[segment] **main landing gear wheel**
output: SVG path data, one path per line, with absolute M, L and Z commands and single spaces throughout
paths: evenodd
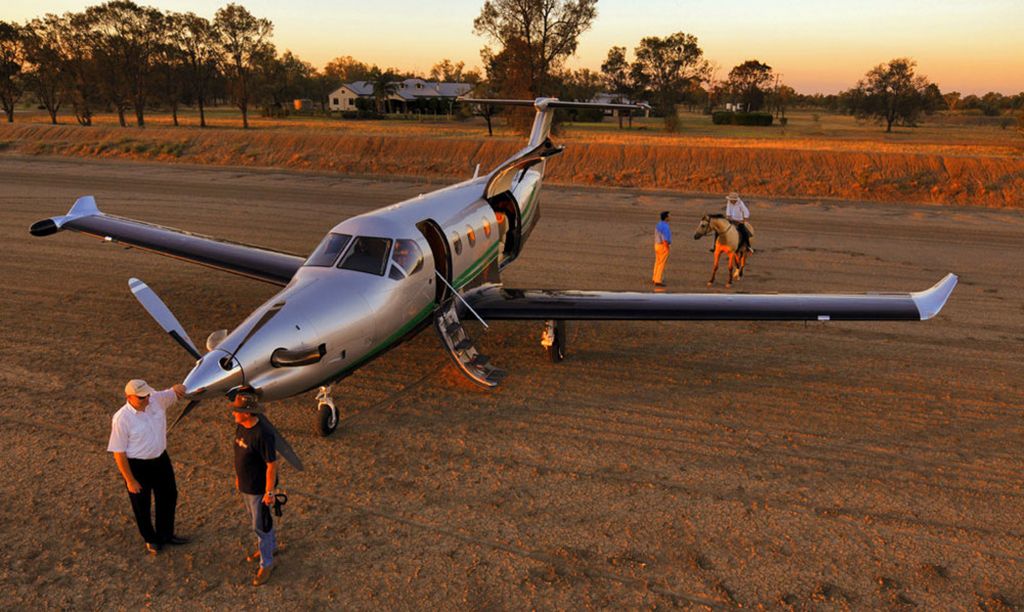
M 324 437 L 328 436 L 335 431 L 339 422 L 338 412 L 330 394 L 331 390 L 330 386 L 321 387 L 317 396 L 318 407 L 317 432 Z
M 564 320 L 548 320 L 542 335 L 541 344 L 544 346 L 549 359 L 553 363 L 558 363 L 565 359 L 567 342 L 566 323 Z

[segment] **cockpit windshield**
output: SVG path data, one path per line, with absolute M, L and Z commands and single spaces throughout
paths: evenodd
M 338 265 L 339 268 L 363 272 L 382 276 L 385 270 L 392 240 L 386 238 L 366 237 L 361 236 L 355 238 L 351 247 Z
M 412 275 L 422 269 L 424 261 L 422 251 L 414 240 L 401 239 L 396 241 L 394 250 L 392 256 L 392 261 L 399 266 L 404 274 Z
M 321 242 L 314 252 L 309 256 L 304 265 L 309 266 L 332 266 L 351 240 L 351 235 L 330 233 Z

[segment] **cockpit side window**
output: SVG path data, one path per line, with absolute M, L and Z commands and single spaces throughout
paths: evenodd
M 309 266 L 320 266 L 325 267 L 332 266 L 351 240 L 351 235 L 330 233 L 321 242 L 316 249 L 307 259 L 304 265 Z
M 358 271 L 382 276 L 384 274 L 392 241 L 386 238 L 366 237 L 361 236 L 355 238 L 351 247 L 338 265 L 342 269 Z
M 401 239 L 396 241 L 395 247 L 392 256 L 393 262 L 401 269 L 402 273 L 410 275 L 414 274 L 423 268 L 424 261 L 422 251 L 414 240 Z

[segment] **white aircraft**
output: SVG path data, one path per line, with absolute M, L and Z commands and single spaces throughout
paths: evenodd
M 210 334 L 203 354 L 156 294 L 139 279 L 129 280 L 131 291 L 161 327 L 198 361 L 183 382 L 191 401 L 174 423 L 189 413 L 201 399 L 248 391 L 269 402 L 318 388 L 319 433 L 329 436 L 339 422 L 330 387 L 432 324 L 457 367 L 472 381 L 484 387 L 496 386 L 504 374 L 476 349 L 462 322 L 467 316 L 481 320 L 522 319 L 544 321 L 542 342 L 553 362 L 563 359 L 566 347 L 565 320 L 925 320 L 938 314 L 958 281 L 951 273 L 927 291 L 895 294 L 689 294 L 509 289 L 501 285 L 500 272 L 520 255 L 540 216 L 539 193 L 548 159 L 563 150 L 548 139 L 556 108 L 576 107 L 633 110 L 640 106 L 578 103 L 540 97 L 535 100 L 465 100 L 474 103 L 532 106 L 537 111 L 527 145 L 488 174 L 345 220 L 332 228 L 308 257 L 213 238 L 102 213 L 91 196 L 80 197 L 67 214 L 42 220 L 30 226 L 32 235 L 46 236 L 68 229 L 271 283 L 283 288 L 231 331 L 221 330 Z

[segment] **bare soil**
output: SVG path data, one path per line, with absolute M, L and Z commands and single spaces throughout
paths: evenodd
M 291 608 L 404 609 L 759 607 L 790 609 L 966 608 L 1007 609 L 1024 606 L 1024 453 L 1021 449 L 1024 219 L 1008 211 L 814 200 L 749 199 L 760 247 L 737 291 L 901 291 L 925 289 L 952 270 L 962 281 L 937 319 L 918 323 L 589 323 L 570 326 L 569 358 L 556 366 L 543 359 L 539 324 L 499 322 L 475 333 L 480 346 L 511 374 L 495 392 L 481 391 L 459 377 L 430 330 L 359 371 L 335 391 L 349 417 L 330 439 L 315 435 L 312 394 L 271 405 L 274 420 L 305 459 L 307 471 L 282 470 L 290 502 L 280 527 L 287 549 L 270 584 L 254 590 L 242 504 L 232 489 L 231 418 L 223 405 L 207 404 L 169 436 L 179 484 L 178 530 L 195 541 L 152 558 L 145 554 L 106 442 L 125 380 L 141 376 L 162 388 L 182 379 L 191 363 L 135 303 L 126 284 L 131 275 L 148 281 L 200 343 L 211 330 L 234 326 L 275 287 L 67 233 L 39 240 L 26 232 L 33 220 L 63 213 L 77 196 L 91 194 L 110 213 L 292 251 L 307 252 L 332 225 L 345 218 L 437 187 L 431 184 L 151 164 L 0 157 L 0 231 L 5 238 L 0 280 L 0 466 L 4 484 L 0 531 L 0 584 L 4 608 Z M 506 274 L 507 286 L 647 291 L 653 255 L 649 241 L 658 210 L 672 210 L 676 238 L 666 277 L 671 291 L 702 291 L 710 268 L 708 243 L 689 238 L 700 214 L 720 206 L 716 199 L 637 191 L 548 187 L 542 196 L 542 219 L 523 256 Z

